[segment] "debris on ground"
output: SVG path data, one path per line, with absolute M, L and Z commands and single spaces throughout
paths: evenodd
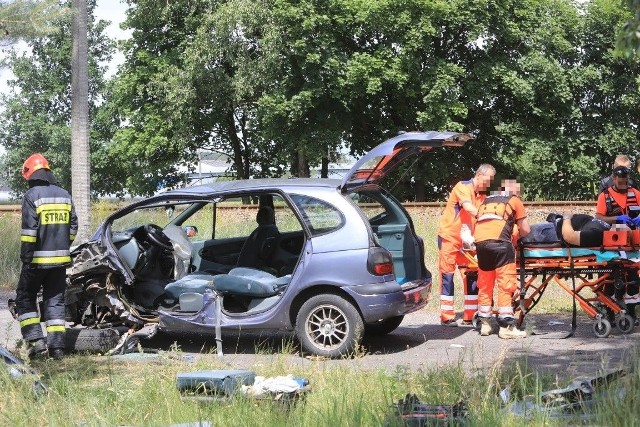
M 394 406 L 396 418 L 399 418 L 404 426 L 420 427 L 427 426 L 442 426 L 465 425 L 468 412 L 465 400 L 462 400 L 454 404 L 430 404 L 421 402 L 415 394 L 407 394 L 404 398 L 399 400 Z
M 107 352 L 107 355 L 112 355 L 132 353 L 137 351 L 141 339 L 148 340 L 155 336 L 158 331 L 158 324 L 148 324 L 137 330 L 129 330 L 123 333 L 116 346 Z
M 576 379 L 566 388 L 550 390 L 541 393 L 538 397 L 529 395 L 518 401 L 512 402 L 505 410 L 522 418 L 529 419 L 540 413 L 549 419 L 558 420 L 571 420 L 590 421 L 595 419 L 596 389 L 626 374 L 625 370 L 619 369 L 600 376 Z M 508 403 L 510 399 L 510 392 L 508 388 L 499 393 L 504 403 Z M 624 390 L 620 389 L 619 393 L 624 394 Z
M 180 392 L 191 393 L 202 395 L 230 396 L 237 393 L 242 385 L 250 385 L 254 383 L 256 377 L 255 372 L 246 370 L 205 370 L 182 373 L 177 373 L 177 387 Z
M 293 375 L 270 377 L 256 376 L 255 372 L 246 370 L 207 370 L 182 373 L 177 374 L 177 388 L 184 397 L 200 400 L 224 400 L 232 397 L 244 395 L 248 398 L 263 401 L 273 401 L 282 403 L 287 409 L 306 393 L 310 390 L 308 379 L 294 377 Z
M 31 368 L 26 365 L 17 357 L 7 349 L 4 347 L 0 346 L 0 357 L 2 358 L 10 376 L 14 378 L 20 378 L 27 375 L 34 376 L 35 378 L 33 385 L 33 391 L 37 398 L 47 393 L 47 388 L 39 379 L 39 375 Z

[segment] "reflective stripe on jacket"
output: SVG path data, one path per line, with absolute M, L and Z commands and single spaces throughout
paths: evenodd
M 526 217 L 525 208 L 520 198 L 514 195 L 504 195 L 496 194 L 486 198 L 478 210 L 478 218 L 474 233 L 476 243 L 491 240 L 511 242 L 514 227 L 517 221 Z
M 67 191 L 56 185 L 42 182 L 42 185 L 33 186 L 24 195 L 22 206 L 21 255 L 22 262 L 29 263 L 41 268 L 56 267 L 68 264 L 71 260 L 69 248 L 75 238 L 78 228 L 77 218 L 71 197 Z

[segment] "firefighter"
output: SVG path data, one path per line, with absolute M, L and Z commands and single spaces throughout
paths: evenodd
M 474 218 L 477 213 L 477 208 L 485 197 L 484 192 L 488 189 L 495 174 L 495 168 L 489 164 L 482 164 L 478 168 L 474 177 L 470 180 L 458 182 L 451 191 L 444 211 L 439 223 L 438 238 L 438 262 L 440 281 L 440 313 L 441 325 L 448 326 L 458 326 L 454 309 L 454 274 L 457 265 L 463 279 L 464 303 L 463 324 L 471 324 L 474 315 L 477 310 L 477 284 L 474 276 L 466 274 L 467 260 L 461 252 L 462 245 L 461 232 L 464 224 L 473 231 Z
M 478 283 L 479 291 L 478 295 L 479 315 L 481 326 L 480 335 L 485 336 L 490 335 L 492 331 L 490 320 L 493 314 L 493 300 L 494 286 L 497 282 L 497 307 L 499 328 L 499 337 L 504 339 L 525 337 L 527 333 L 516 328 L 513 307 L 513 296 L 517 289 L 515 251 L 512 239 L 514 228 L 517 224 L 520 237 L 524 237 L 530 232 L 530 228 L 523 203 L 519 197 L 520 185 L 514 180 L 507 179 L 501 183 L 502 191 L 485 198 L 479 209 L 474 233 L 478 263 Z
M 64 296 L 66 281 L 66 268 L 70 263 L 70 245 L 75 238 L 78 227 L 77 217 L 71 197 L 67 191 L 57 185 L 55 177 L 51 171 L 47 159 L 41 154 L 37 153 L 32 155 L 23 164 L 22 175 L 29 183 L 29 190 L 24 194 L 22 208 L 21 253 L 22 268 L 16 292 L 16 311 L 20 325 L 22 335 L 28 346 L 28 354 L 30 358 L 44 358 L 48 356 L 55 359 L 64 357 L 65 311 Z M 37 302 L 37 294 L 42 289 L 43 302 L 40 314 Z M 46 322 L 46 342 L 40 321 Z

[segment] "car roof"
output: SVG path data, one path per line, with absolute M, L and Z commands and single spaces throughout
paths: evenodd
M 317 178 L 293 178 L 289 179 L 281 178 L 262 178 L 258 179 L 250 179 L 240 180 L 220 181 L 194 186 L 167 191 L 157 195 L 172 196 L 191 195 L 189 196 L 207 195 L 213 193 L 221 193 L 275 189 L 283 189 L 295 187 L 336 188 L 340 185 L 341 181 L 337 179 Z

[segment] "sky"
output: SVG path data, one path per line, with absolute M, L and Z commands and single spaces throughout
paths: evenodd
M 109 36 L 118 40 L 121 39 L 127 38 L 127 33 L 123 31 L 119 28 L 119 24 L 124 21 L 127 7 L 126 3 L 122 2 L 119 0 L 98 0 L 94 14 L 96 18 L 112 22 L 106 31 Z M 115 54 L 113 59 L 109 65 L 109 75 L 115 73 L 117 65 L 121 64 L 124 60 L 124 56 L 119 52 Z
M 96 6 L 94 13 L 96 19 L 101 19 L 112 22 L 107 28 L 105 33 L 117 40 L 127 38 L 128 34 L 119 28 L 119 24 L 124 21 L 127 7 L 127 5 L 119 0 L 98 0 Z M 8 80 L 14 78 L 13 72 L 5 68 L 0 68 L 0 93 L 5 93 L 9 90 L 7 84 Z M 111 76 L 116 72 L 117 66 L 124 61 L 124 57 L 121 53 L 117 52 L 108 66 L 107 76 Z M 0 146 L 0 155 L 5 152 L 4 147 Z M 23 49 L 27 46 L 23 43 L 17 45 Z M 0 50 L 0 56 L 4 56 L 4 52 Z
M 101 19 L 112 22 L 107 29 L 106 34 L 115 39 L 124 39 L 129 35 L 119 28 L 119 24 L 124 21 L 127 5 L 119 0 L 98 0 L 94 14 L 97 19 Z M 3 67 L 0 71 L 0 92 L 4 92 L 8 90 L 6 85 L 7 80 L 13 78 L 13 74 L 8 70 Z M 120 53 L 116 53 L 109 65 L 108 75 L 110 76 L 115 73 L 117 66 L 123 62 L 125 57 Z M 17 47 L 25 46 L 23 42 Z M 0 56 L 4 55 L 1 51 Z

